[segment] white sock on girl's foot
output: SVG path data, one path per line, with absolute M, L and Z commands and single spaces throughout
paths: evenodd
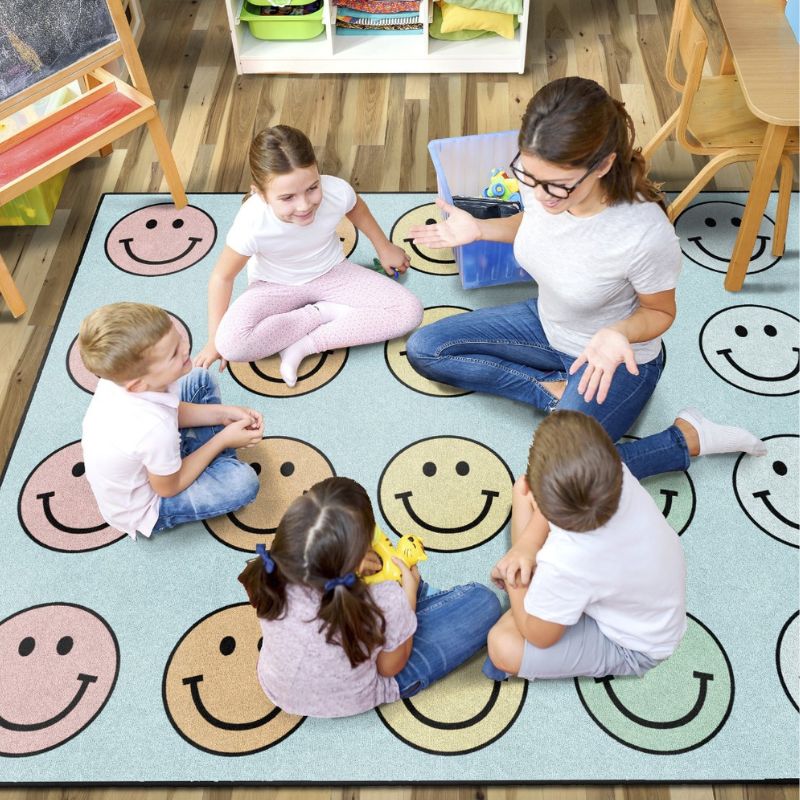
M 289 387 L 293 387 L 297 381 L 297 371 L 300 364 L 305 357 L 318 351 L 308 335 L 307 335 L 280 351 L 281 362 L 279 370 L 282 378 Z
M 313 304 L 321 314 L 323 324 L 334 320 L 351 312 L 354 308 L 347 305 L 326 301 L 318 301 Z
M 753 455 L 762 456 L 767 454 L 765 443 L 745 429 L 733 426 L 720 425 L 704 417 L 698 409 L 692 407 L 688 407 L 678 412 L 677 416 L 692 425 L 698 433 L 700 444 L 699 455 L 704 455 L 734 452 L 745 452 Z

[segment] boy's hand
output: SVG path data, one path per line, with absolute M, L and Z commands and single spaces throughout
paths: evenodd
M 194 359 L 193 364 L 196 367 L 209 368 L 218 360 L 220 361 L 219 372 L 224 371 L 227 365 L 227 362 L 216 349 L 213 341 L 207 343 Z
M 500 588 L 507 591 L 507 587 L 517 588 L 526 586 L 530 583 L 536 563 L 535 556 L 526 549 L 513 545 L 510 550 L 495 564 L 490 575 L 492 582 Z
M 394 272 L 405 273 L 410 265 L 410 258 L 404 249 L 391 243 L 388 243 L 377 251 L 379 261 L 387 275 L 394 278 Z
M 222 437 L 225 447 L 229 447 L 235 449 L 246 447 L 251 447 L 257 444 L 262 440 L 263 428 L 263 422 L 253 427 L 250 418 L 245 418 L 230 423 L 217 435 Z
M 246 407 L 234 406 L 221 406 L 220 410 L 222 414 L 221 424 L 228 425 L 233 422 L 244 420 L 248 420 L 248 427 L 253 430 L 259 427 L 263 430 L 263 418 L 260 412 Z

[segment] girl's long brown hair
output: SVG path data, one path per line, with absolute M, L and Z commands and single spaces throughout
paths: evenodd
M 292 583 L 315 589 L 321 597 L 317 616 L 328 643 L 338 644 L 343 648 L 352 666 L 368 660 L 375 649 L 385 643 L 385 619 L 364 582 L 357 579 L 351 587 L 340 585 L 326 591 L 324 587 L 327 581 L 356 571 L 371 545 L 375 524 L 371 503 L 363 487 L 349 478 L 333 477 L 318 483 L 291 503 L 278 526 L 269 554 L 276 568 L 268 574 L 260 557 L 249 561 L 239 578 L 259 616 L 267 620 L 277 619 L 285 615 L 287 602 L 286 587 Z
M 305 133 L 293 127 L 281 124 L 261 130 L 254 138 L 249 148 L 249 165 L 253 183 L 260 191 L 264 192 L 269 181 L 273 176 L 291 173 L 294 169 L 315 166 L 317 162 L 313 147 Z
M 557 79 L 543 86 L 530 101 L 523 116 L 518 142 L 520 152 L 534 155 L 552 164 L 589 169 L 614 152 L 616 158 L 609 171 L 600 178 L 608 204 L 643 200 L 657 203 L 665 210 L 664 197 L 659 187 L 648 178 L 646 165 L 640 148 L 634 146 L 635 134 L 634 124 L 623 103 L 610 96 L 605 89 L 593 80 L 574 76 Z

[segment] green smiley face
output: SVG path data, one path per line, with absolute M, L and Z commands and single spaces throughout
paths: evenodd
M 687 529 L 694 515 L 696 504 L 696 495 L 693 484 L 687 471 L 680 471 L 661 474 L 643 479 L 641 483 L 651 496 L 658 507 L 662 512 L 666 520 L 679 536 Z M 622 441 L 633 441 L 639 437 L 623 436 Z
M 633 749 L 656 754 L 680 754 L 699 747 L 715 736 L 725 723 L 730 713 L 734 697 L 734 679 L 728 656 L 713 633 L 694 617 L 688 615 L 688 626 L 684 638 L 673 655 L 640 678 L 576 678 L 575 682 L 579 697 L 589 715 L 611 737 Z

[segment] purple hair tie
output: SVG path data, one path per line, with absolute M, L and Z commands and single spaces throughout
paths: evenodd
M 343 585 L 350 588 L 356 581 L 356 575 L 352 572 L 348 572 L 343 576 L 330 579 L 323 585 L 326 592 L 333 590 L 339 585 Z
M 271 557 L 265 545 L 260 543 L 256 545 L 256 552 L 263 562 L 265 571 L 269 574 L 273 573 L 276 566 L 275 562 Z

